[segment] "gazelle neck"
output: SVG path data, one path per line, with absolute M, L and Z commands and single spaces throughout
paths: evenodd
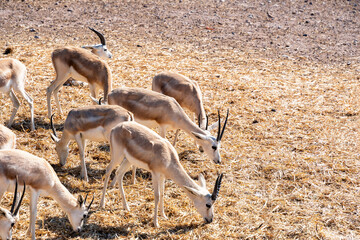
M 177 123 L 178 127 L 187 133 L 189 135 L 194 138 L 196 137 L 191 133 L 193 132 L 201 134 L 206 135 L 206 132 L 202 129 L 197 126 L 193 121 L 191 121 L 189 117 L 184 113 L 184 115 L 187 117 L 182 118 L 181 117 Z
M 77 200 L 67 189 L 59 180 L 57 180 L 54 185 L 52 189 L 48 192 L 51 197 L 55 199 L 62 209 L 64 211 L 68 213 L 73 209 L 77 207 Z
M 172 163 L 169 166 L 167 170 L 167 177 L 174 181 L 176 184 L 183 188 L 183 186 L 190 187 L 199 190 L 200 188 L 198 184 L 187 174 L 185 170 L 180 163 L 178 159 L 173 159 Z M 186 189 L 186 192 L 190 197 L 191 193 L 190 195 Z

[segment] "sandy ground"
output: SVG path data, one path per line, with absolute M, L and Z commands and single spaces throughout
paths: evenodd
M 24 100 L 12 128 L 18 137 L 17 147 L 47 159 L 54 167 L 64 185 L 75 195 L 89 193 L 95 195 L 94 210 L 81 234 L 73 233 L 65 214 L 54 200 L 44 197 L 39 201 L 36 234 L 39 239 L 115 239 L 122 238 L 145 239 L 228 239 L 355 239 L 359 237 L 359 143 L 358 138 L 360 42 L 359 24 L 360 2 L 352 0 L 346 1 L 180 1 L 4 1 L 0 1 L 0 50 L 3 57 L 12 57 L 20 60 L 29 68 L 26 89 L 34 99 L 36 132 L 29 132 L 29 112 Z M 223 163 L 217 166 L 197 150 L 192 141 L 185 133 L 181 134 L 179 143 L 176 147 L 184 167 L 193 178 L 204 173 L 210 192 L 218 173 L 223 172 L 225 176 L 215 211 L 215 222 L 204 226 L 200 216 L 183 191 L 171 181 L 166 182 L 165 207 L 169 220 L 160 219 L 161 228 L 155 229 L 152 225 L 154 202 L 150 173 L 138 170 L 136 185 L 130 185 L 130 175 L 125 176 L 125 192 L 132 212 L 123 211 L 119 192 L 116 188 L 107 190 L 107 204 L 105 210 L 98 209 L 105 168 L 109 161 L 108 145 L 104 143 L 89 143 L 87 149 L 89 184 L 79 178 L 79 159 L 77 145 L 72 143 L 69 159 L 64 167 L 59 166 L 53 143 L 50 139 L 46 105 L 46 89 L 55 76 L 50 57 L 53 50 L 66 45 L 80 46 L 98 43 L 98 38 L 88 29 L 89 25 L 106 35 L 108 48 L 115 57 L 107 61 L 113 73 L 113 87 L 126 86 L 151 88 L 152 76 L 164 70 L 177 71 L 197 81 L 203 91 L 205 108 L 209 115 L 211 123 L 217 121 L 217 109 L 224 116 L 227 108 L 231 110 L 221 149 Z M 76 107 L 91 104 L 88 87 L 62 87 L 60 99 L 65 112 Z M 14 230 L 14 239 L 24 239 L 29 220 L 29 197 L 26 196 L 19 221 Z M 1 95 L 0 121 L 7 123 L 11 110 L 11 102 L 6 95 Z M 0 201 L 1 206 L 9 207 L 13 194 L 8 193 Z M 65 116 L 55 116 L 56 126 L 60 135 Z M 173 133 L 167 135 L 172 140 Z

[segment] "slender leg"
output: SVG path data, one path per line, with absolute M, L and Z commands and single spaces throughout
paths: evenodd
M 166 126 L 159 126 L 160 131 L 160 135 L 161 137 L 166 138 L 166 134 L 167 130 L 166 131 Z
M 160 177 L 160 200 L 159 198 L 160 204 L 160 214 L 163 218 L 167 219 L 167 217 L 164 210 L 164 199 L 163 201 L 164 194 L 165 182 L 165 178 L 162 174 Z
M 126 201 L 125 194 L 123 188 L 123 177 L 127 170 L 131 167 L 131 164 L 125 157 L 117 171 L 117 175 L 115 176 L 116 182 L 118 182 L 120 187 L 120 191 L 122 199 L 123 207 L 125 210 L 129 211 L 129 209 L 128 205 Z
M 90 92 L 91 96 L 95 99 L 98 99 L 98 96 L 99 90 L 95 85 L 89 84 Z M 95 105 L 99 103 L 92 102 L 94 103 L 92 104 L 96 104 Z
M 87 182 L 88 182 L 88 178 L 86 165 L 85 158 L 85 152 L 86 142 L 84 138 L 83 138 L 81 133 L 75 135 L 75 139 L 79 147 L 80 154 L 81 168 L 81 172 L 80 176 Z
M 180 129 L 177 129 L 175 135 L 173 143 L 174 148 L 177 141 L 178 136 Z
M 28 103 L 30 108 L 31 116 L 31 130 L 33 131 L 35 130 L 34 119 L 34 115 L 33 100 L 30 95 L 26 92 L 24 91 L 26 90 L 23 90 L 19 91 L 24 98 Z
M 154 225 L 157 229 L 159 227 L 158 218 L 158 207 L 159 201 L 161 197 L 160 196 L 160 180 L 161 182 L 160 178 L 161 178 L 159 174 L 152 172 L 153 185 L 154 189 L 155 203 L 154 220 Z
M 13 108 L 11 116 L 9 121 L 8 126 L 10 128 L 13 122 L 15 116 L 17 112 L 20 105 L 19 101 L 15 94 L 13 90 L 11 89 L 9 93 L 9 95 L 13 104 Z
M 32 240 L 35 240 L 35 226 L 37 211 L 37 204 L 39 196 L 39 192 L 32 189 L 31 188 L 30 205 L 30 225 L 27 233 L 29 234 L 30 232 Z
M 132 184 L 134 185 L 136 182 L 136 169 L 137 169 L 135 165 L 133 165 L 132 168 Z
M 124 152 L 122 148 L 118 148 L 114 149 L 113 147 L 110 148 L 111 160 L 109 164 L 106 169 L 105 179 L 104 184 L 100 206 L 100 208 L 104 208 L 105 206 L 105 195 L 108 183 L 111 173 L 116 166 L 124 159 Z M 110 146 L 112 145 L 110 142 Z
M 62 111 L 58 98 L 58 92 L 62 86 L 62 85 L 70 76 L 69 72 L 67 69 L 65 72 L 61 71 L 56 71 L 56 78 L 50 85 L 47 89 L 47 97 L 48 113 L 48 117 L 50 118 L 52 114 L 51 105 L 51 95 L 54 93 L 55 100 L 58 108 L 58 110 L 62 115 Z M 62 66 L 63 70 L 64 69 L 68 68 L 66 66 Z M 57 68 L 54 65 L 55 69 Z

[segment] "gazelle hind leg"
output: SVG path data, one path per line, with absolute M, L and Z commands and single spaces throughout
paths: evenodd
M 160 204 L 160 214 L 163 218 L 167 219 L 167 217 L 164 210 L 164 199 L 163 201 L 164 195 L 165 182 L 165 178 L 162 174 L 160 177 L 160 200 L 159 198 Z
M 9 97 L 10 97 L 13 104 L 13 108 L 12 112 L 8 125 L 9 129 L 11 127 L 16 114 L 20 105 L 20 103 L 13 90 L 11 89 L 9 93 Z
M 120 188 L 120 193 L 122 198 L 123 208 L 128 211 L 129 211 L 129 209 L 128 205 L 126 201 L 125 194 L 123 188 L 123 177 L 127 170 L 131 167 L 131 164 L 125 157 L 118 169 L 115 177 L 117 183 L 118 181 Z

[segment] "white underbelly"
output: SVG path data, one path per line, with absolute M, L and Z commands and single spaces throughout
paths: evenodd
M 82 136 L 86 139 L 92 141 L 100 142 L 101 141 L 107 141 L 106 135 L 106 131 L 102 126 L 98 126 L 100 127 L 93 128 L 86 131 L 81 132 Z
M 148 165 L 149 164 L 143 163 L 145 162 L 140 161 L 134 157 L 129 154 L 125 148 L 125 156 L 126 158 L 132 165 L 137 167 L 140 168 L 150 171 L 151 171 Z
M 75 79 L 75 80 L 84 82 L 88 83 L 88 82 L 87 78 L 80 74 L 72 67 L 70 67 L 70 76 Z

